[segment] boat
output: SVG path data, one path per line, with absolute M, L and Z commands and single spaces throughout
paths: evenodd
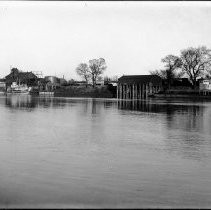
M 12 87 L 7 90 L 7 94 L 29 94 L 30 92 L 30 87 L 26 86 L 28 85 L 22 84 L 20 85 L 19 83 L 19 85 L 15 82 L 13 82 L 11 86 Z

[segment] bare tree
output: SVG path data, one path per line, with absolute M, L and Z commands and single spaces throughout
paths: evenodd
M 171 55 L 168 55 L 162 59 L 160 60 L 165 64 L 165 68 L 168 70 L 174 71 L 175 70 L 180 67 L 181 67 L 181 59 L 177 56 L 173 55 L 169 54 Z
M 162 79 L 166 79 L 166 71 L 164 70 L 153 70 L 155 71 L 150 71 L 150 74 L 153 75 L 157 75 L 161 77 Z
M 80 63 L 76 69 L 77 74 L 83 78 L 84 80 L 85 78 L 86 83 L 86 87 L 87 85 L 91 75 L 90 74 L 88 65 L 85 63 Z
M 193 85 L 194 90 L 196 87 L 197 78 L 201 76 L 203 76 L 211 70 L 211 50 L 206 48 L 205 46 L 201 46 L 203 47 L 193 48 L 193 47 L 185 49 L 181 51 L 182 69 L 189 77 Z
M 164 64 L 165 69 L 152 71 L 149 73 L 160 76 L 161 78 L 166 80 L 168 84 L 168 88 L 170 89 L 172 82 L 173 79 L 176 78 L 180 78 L 182 76 L 182 72 L 177 72 L 177 70 L 181 67 L 182 63 L 180 58 L 177 56 L 172 55 L 168 55 L 162 59 L 161 60 Z
M 105 61 L 105 59 L 101 58 L 97 59 L 95 59 L 89 60 L 89 73 L 91 74 L 92 84 L 94 88 L 96 85 L 96 81 L 99 76 L 101 76 L 107 67 Z
M 165 65 L 164 64 L 165 69 L 164 72 L 163 72 L 166 78 L 168 84 L 168 88 L 170 89 L 172 82 L 172 80 L 176 78 L 181 77 L 181 76 L 180 72 L 179 75 L 176 70 L 177 70 L 181 67 L 182 63 L 180 58 L 176 56 L 172 55 L 168 55 L 162 59 L 161 60 Z

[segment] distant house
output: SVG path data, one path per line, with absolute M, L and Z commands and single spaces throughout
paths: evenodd
M 15 82 L 18 84 L 24 84 L 28 86 L 36 86 L 37 84 L 38 79 L 36 75 L 31 72 L 24 72 L 20 71 L 16 68 L 12 68 L 14 69 L 11 69 L 11 73 L 5 77 L 5 81 L 7 88 L 9 85 L 10 87 L 12 83 Z
M 148 96 L 158 92 L 162 89 L 162 78 L 156 75 L 126 75 L 128 76 L 123 76 L 118 79 L 117 94 L 117 98 L 122 99 L 136 99 L 147 98 Z
M 67 85 L 67 81 L 63 78 L 59 78 L 59 83 L 62 85 Z
M 44 78 L 39 81 L 39 90 L 42 91 L 50 91 L 50 92 L 55 90 L 61 87 L 60 80 L 60 79 L 54 76 L 45 76 Z
M 207 90 L 211 91 L 211 80 L 200 79 L 199 82 L 199 90 Z
M 98 87 L 104 86 L 104 80 L 102 78 L 98 78 L 96 81 L 96 86 L 100 86 Z
M 108 85 L 117 86 L 118 82 L 119 81 L 108 80 L 104 80 L 104 85 Z

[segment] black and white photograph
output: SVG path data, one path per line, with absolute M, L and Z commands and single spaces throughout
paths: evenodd
M 211 2 L 207 1 L 31 1 L 0 1 L 0 208 L 5 209 L 55 208 L 60 209 L 185 209 L 211 209 Z

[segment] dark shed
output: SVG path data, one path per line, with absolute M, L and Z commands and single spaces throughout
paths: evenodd
M 127 75 L 120 77 L 118 80 L 119 83 L 136 84 L 146 84 L 151 82 L 152 83 L 156 85 L 160 85 L 161 82 L 162 84 L 162 78 L 157 75 Z
M 121 99 L 136 99 L 145 98 L 156 93 L 161 90 L 162 86 L 162 78 L 157 75 L 125 75 L 121 77 L 118 80 L 117 97 Z

